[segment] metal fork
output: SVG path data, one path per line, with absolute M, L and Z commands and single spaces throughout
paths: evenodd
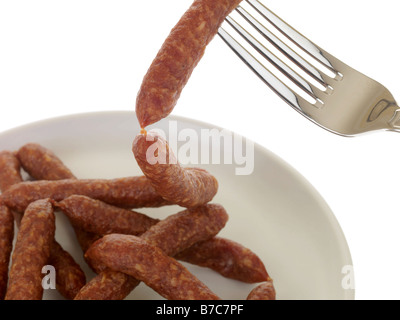
M 257 75 L 280 97 L 292 107 L 314 123 L 331 132 L 345 136 L 353 136 L 370 131 L 385 130 L 400 132 L 400 109 L 392 95 L 383 85 L 353 69 L 312 42 L 294 29 L 257 0 L 244 0 L 243 5 L 236 8 L 236 13 L 246 25 L 245 27 L 238 23 L 231 15 L 226 18 L 227 25 L 232 30 L 229 34 L 224 25 L 220 28 L 218 33 L 226 43 L 241 59 Z M 254 53 L 243 45 L 246 41 Z M 243 6 L 248 5 L 247 11 Z M 256 54 L 262 58 L 257 59 Z M 259 61 L 264 60 L 265 64 Z

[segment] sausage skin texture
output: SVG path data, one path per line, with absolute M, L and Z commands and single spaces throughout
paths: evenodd
M 219 298 L 207 287 L 184 267 L 174 259 L 167 256 L 160 248 L 151 245 L 144 240 L 138 237 L 129 235 L 112 234 L 105 236 L 93 244 L 86 253 L 91 259 L 100 261 L 106 265 L 111 269 L 127 274 L 145 283 L 165 298 L 171 300 L 218 300 Z
M 82 229 L 91 233 L 103 235 L 111 233 L 116 233 L 136 235 L 142 234 L 159 221 L 143 214 L 130 210 L 109 205 L 101 201 L 92 199 L 85 196 L 73 195 L 55 204 L 59 208 L 65 213 L 73 225 L 79 226 Z
M 123 300 L 136 286 L 140 284 L 140 281 L 133 277 L 124 273 L 108 270 L 104 270 L 91 280 L 86 286 L 82 288 L 80 292 L 76 295 L 75 300 Z
M 224 238 L 215 237 L 202 242 L 199 242 L 187 249 L 178 253 L 174 258 L 183 261 L 200 266 L 209 268 L 228 278 L 248 283 L 257 283 L 271 280 L 263 263 L 257 255 L 250 250 L 238 243 Z
M 268 281 L 263 283 L 262 283 L 253 289 L 249 294 L 247 298 L 247 300 L 276 300 L 276 292 L 272 281 Z
M 14 219 L 13 215 L 9 209 L 4 205 L 0 204 L 0 300 L 3 300 L 5 296 L 7 288 L 10 257 L 12 250 L 13 246 L 14 230 Z
M 145 134 L 139 134 L 134 140 L 132 149 L 137 162 L 143 173 L 152 184 L 156 191 L 166 200 L 172 203 L 188 208 L 203 205 L 211 201 L 219 189 L 217 179 L 205 170 L 198 168 L 183 168 L 177 161 L 169 147 L 168 142 L 154 132 L 149 132 Z
M 185 13 L 177 24 L 171 31 L 148 70 L 144 78 L 136 100 L 136 113 L 141 127 L 143 128 L 156 122 L 169 115 L 175 106 L 185 85 L 188 81 L 194 69 L 202 57 L 206 47 L 216 34 L 225 18 L 242 0 L 196 0 Z
M 12 257 L 12 262 L 9 277 L 9 284 L 5 299 L 8 300 L 41 300 L 43 293 L 42 281 L 43 275 L 41 272 L 43 267 L 47 264 L 50 253 L 51 246 L 54 240 L 55 228 L 55 219 L 52 205 L 49 199 L 43 199 L 34 202 L 29 205 L 23 216 L 18 234 L 16 243 Z
M 228 216 L 225 210 L 222 206 L 215 204 L 209 204 L 203 207 L 185 210 L 170 216 L 153 226 L 140 237 L 151 245 L 159 247 L 165 254 L 173 256 L 198 242 L 206 240 L 215 236 L 225 225 L 228 220 Z M 93 299 L 102 300 L 115 300 L 124 298 L 139 284 L 131 279 L 133 277 L 122 277 L 114 274 L 112 270 L 107 273 L 101 273 L 86 284 L 75 298 L 77 300 L 89 300 Z M 88 262 L 103 271 L 108 270 L 102 263 L 87 256 Z M 108 280 L 108 277 L 116 278 L 119 281 Z
M 149 180 L 143 176 L 138 177 L 131 177 L 112 179 L 67 179 L 55 181 L 33 181 L 23 182 L 13 185 L 0 196 L 6 205 L 16 211 L 23 212 L 30 203 L 36 200 L 46 198 L 50 198 L 56 201 L 61 201 L 67 197 L 75 194 L 87 196 L 91 198 L 97 199 L 116 206 L 129 208 L 152 207 L 158 207 L 170 204 L 165 200 L 155 191 Z
M 140 237 L 152 245 L 158 247 L 169 256 L 173 256 L 198 242 L 214 237 L 226 224 L 229 218 L 225 209 L 220 204 L 208 204 L 203 206 L 185 210 L 168 217 L 152 227 Z
M 28 143 L 19 148 L 16 155 L 20 162 L 23 169 L 33 178 L 37 180 L 53 180 L 70 179 L 75 177 L 69 168 L 67 168 L 61 160 L 50 150 L 39 144 L 35 143 Z
M 3 193 L 10 187 L 15 184 L 19 183 L 23 181 L 21 174 L 21 166 L 19 161 L 14 152 L 5 150 L 0 152 L 0 191 Z M 20 212 L 12 211 L 15 220 L 18 227 L 22 218 L 22 214 Z
M 0 151 L 0 191 L 3 192 L 13 185 L 22 181 L 21 172 L 20 173 L 21 166 L 19 161 L 12 151 Z

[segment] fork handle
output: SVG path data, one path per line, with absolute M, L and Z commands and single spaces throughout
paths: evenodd
M 397 107 L 392 118 L 389 122 L 389 126 L 392 128 L 390 130 L 398 132 L 400 132 L 400 107 L 396 106 Z

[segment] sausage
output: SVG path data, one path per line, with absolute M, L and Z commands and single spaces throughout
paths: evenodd
M 142 234 L 159 221 L 158 219 L 154 219 L 143 214 L 133 211 L 109 205 L 101 201 L 92 199 L 85 196 L 73 195 L 55 204 L 59 208 L 67 215 L 72 224 L 78 226 L 82 229 L 89 232 L 102 235 L 112 233 L 116 233 L 136 235 Z
M 20 169 L 21 169 L 20 163 L 14 153 L 6 150 L 0 152 L 0 191 L 4 192 L 6 190 L 11 186 L 22 181 L 21 173 Z
M 13 246 L 14 230 L 14 219 L 13 215 L 9 209 L 4 205 L 0 204 L 0 300 L 4 299 L 6 293 L 8 280 L 8 274 L 10 258 Z
M 76 178 L 71 171 L 71 170 L 67 168 L 61 160 L 50 150 L 36 143 L 28 143 L 24 145 L 17 151 L 16 155 L 20 162 L 23 169 L 33 178 L 37 180 L 56 180 Z
M 206 47 L 215 35 L 225 18 L 242 0 L 196 0 L 186 12 L 177 24 L 171 31 L 150 67 L 144 78 L 136 99 L 136 111 L 137 117 L 142 128 L 152 124 L 164 118 L 170 114 L 177 102 L 184 87 L 188 81 L 191 74 L 203 55 Z
M 132 150 L 139 166 L 147 178 L 152 184 L 156 191 L 165 199 L 170 202 L 187 208 L 199 206 L 207 203 L 211 201 L 217 192 L 218 188 L 218 183 L 215 177 L 205 170 L 198 168 L 182 168 L 175 158 L 171 151 L 167 142 L 161 137 L 155 133 L 149 132 L 145 134 L 139 134 L 134 140 Z
M 178 253 L 174 258 L 196 265 L 209 268 L 228 278 L 248 283 L 257 283 L 271 280 L 263 263 L 257 255 L 242 245 L 233 241 L 223 238 L 216 237 L 202 242 L 199 242 L 187 249 Z
M 39 199 L 50 198 L 56 201 L 60 201 L 71 195 L 77 194 L 104 201 L 104 202 L 121 207 L 135 208 L 144 207 L 158 207 L 170 204 L 159 195 L 158 195 L 150 183 L 143 175 L 139 177 L 131 177 L 112 179 L 67 179 L 55 181 L 27 181 L 12 186 L 1 195 L 1 197 L 6 205 L 14 210 L 21 212 L 32 202 Z
M 247 298 L 247 300 L 276 300 L 276 292 L 272 281 L 273 280 L 262 283 L 253 289 L 249 294 Z
M 91 259 L 100 261 L 106 265 L 111 269 L 127 274 L 145 283 L 165 298 L 171 300 L 218 300 L 219 298 L 207 287 L 184 267 L 174 259 L 169 257 L 159 248 L 138 237 L 130 235 L 112 234 L 105 236 L 93 244 L 86 253 Z M 119 258 L 123 255 L 124 259 Z
M 170 216 L 153 226 L 140 237 L 147 242 L 162 249 L 168 255 L 174 256 L 179 252 L 191 246 L 198 241 L 203 241 L 216 235 L 225 225 L 228 219 L 228 215 L 222 206 L 215 204 L 209 204 L 202 207 L 185 210 Z M 107 274 L 101 273 L 85 285 L 75 299 L 78 300 L 88 300 L 93 298 L 92 295 L 96 293 L 96 299 L 100 300 L 105 299 L 118 299 L 122 296 L 121 291 L 126 293 L 125 298 L 138 284 L 129 278 L 115 276 L 112 271 Z M 87 260 L 101 270 L 107 270 L 97 260 L 93 260 L 87 256 Z M 108 276 L 118 278 L 120 282 L 109 281 L 105 280 Z M 104 285 L 106 282 L 116 287 L 110 288 Z M 113 297 L 109 296 L 111 292 L 115 295 Z M 131 290 L 126 289 L 131 285 Z M 104 289 L 104 295 L 101 294 Z
M 43 292 L 42 281 L 42 269 L 47 263 L 50 253 L 51 246 L 54 240 L 55 226 L 55 219 L 52 205 L 49 199 L 42 199 L 31 203 L 27 208 L 21 221 L 21 225 L 17 237 L 17 239 L 12 257 L 12 262 L 9 277 L 9 284 L 5 299 L 8 300 L 38 300 L 42 299 Z

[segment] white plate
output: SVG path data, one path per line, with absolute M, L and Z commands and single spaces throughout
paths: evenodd
M 342 283 L 346 275 L 342 271 L 352 264 L 350 253 L 343 233 L 331 210 L 315 189 L 296 171 L 275 155 L 256 144 L 254 156 L 254 171 L 251 175 L 241 176 L 235 175 L 236 164 L 200 165 L 215 175 L 219 182 L 219 191 L 213 202 L 222 204 L 227 210 L 230 216 L 228 223 L 219 235 L 241 243 L 256 252 L 264 262 L 270 275 L 274 280 L 278 299 L 354 299 L 354 290 L 343 287 Z M 46 120 L 20 127 L 0 134 L 0 150 L 14 150 L 28 142 L 37 142 L 53 150 L 79 178 L 113 178 L 141 174 L 131 151 L 131 146 L 134 136 L 140 131 L 133 112 L 120 111 L 80 114 Z M 244 299 L 254 286 L 223 278 L 210 270 L 184 264 L 223 299 Z M 75 258 L 87 273 L 89 280 L 93 275 L 82 258 L 82 253 L 75 240 L 70 226 L 67 220 L 61 213 L 57 213 L 57 239 Z M 167 133 L 171 121 L 175 121 L 180 129 L 189 128 L 199 133 L 201 129 L 211 129 L 216 127 L 211 125 L 177 117 L 170 117 L 156 125 Z M 157 299 L 161 297 L 142 284 L 128 297 L 134 299 Z M 181 209 L 175 206 L 141 211 L 153 216 L 163 217 Z M 45 299 L 56 299 L 61 298 L 55 290 L 46 290 Z

